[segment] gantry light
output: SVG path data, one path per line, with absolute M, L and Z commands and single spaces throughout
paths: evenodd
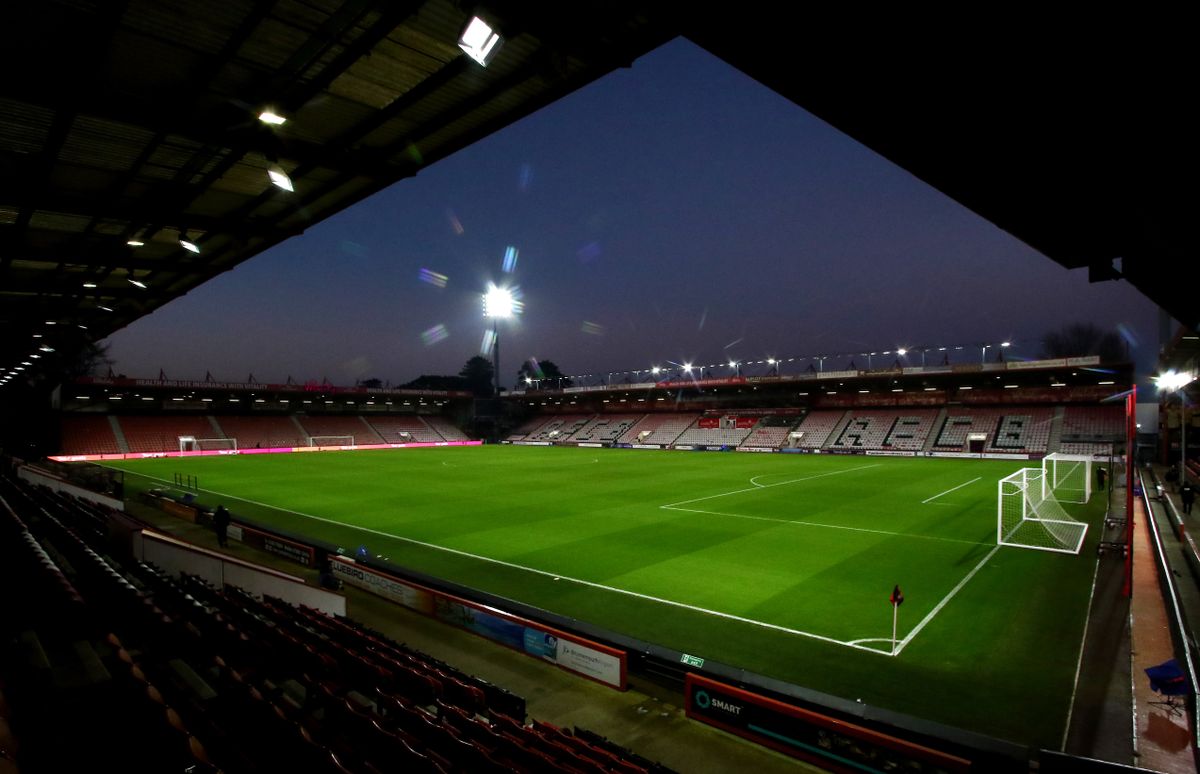
M 470 21 L 462 33 L 458 45 L 468 56 L 481 65 L 486 67 L 498 52 L 501 45 L 501 37 L 489 24 L 476 15 Z
M 262 122 L 269 125 L 276 126 L 284 124 L 288 119 L 284 116 L 277 113 L 271 108 L 264 108 L 257 117 Z

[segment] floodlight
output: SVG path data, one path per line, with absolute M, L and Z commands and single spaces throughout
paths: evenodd
M 498 52 L 501 44 L 501 38 L 487 22 L 476 16 L 471 19 L 461 35 L 458 45 L 467 55 L 485 68 Z
M 1153 378 L 1160 390 L 1173 391 L 1178 390 L 1192 382 L 1195 377 L 1187 373 L 1177 372 L 1172 369 L 1163 374 Z
M 285 171 L 278 164 L 270 166 L 268 170 L 268 175 L 272 183 L 279 188 L 289 192 L 294 192 L 294 187 L 292 181 Z
M 135 279 L 131 277 L 127 278 L 129 283 L 133 285 L 142 289 L 146 289 L 147 285 L 143 282 Z
M 98 287 L 96 283 L 90 282 L 85 282 L 84 284 L 83 282 L 83 287 L 87 289 L 93 289 Z
M 40 359 L 42 355 L 36 354 L 31 354 L 29 357 L 32 359 Z
M 767 362 L 769 365 L 773 365 L 777 363 L 777 360 L 774 358 L 769 358 L 768 357 Z
M 130 239 L 125 243 L 131 247 L 139 247 L 144 246 L 145 242 L 137 239 Z
M 905 348 L 900 348 L 896 351 L 899 356 L 905 356 L 907 353 L 907 349 Z
M 683 366 L 684 371 L 688 373 L 692 373 L 693 367 L 691 363 L 685 363 Z
M 659 374 L 661 372 L 661 368 L 657 366 L 653 366 L 651 370 L 651 373 L 655 375 Z
M 274 126 L 278 126 L 284 124 L 288 119 L 284 116 L 277 114 L 272 108 L 266 108 L 260 112 L 258 117 L 263 123 Z
M 527 385 L 531 385 L 533 382 L 532 378 L 527 376 L 526 378 L 525 376 L 525 381 Z
M 1005 341 L 1006 342 L 1002 342 L 1000 346 L 1003 347 L 1009 347 L 1011 346 L 1011 342 Z
M 191 239 L 186 229 L 180 229 L 179 244 L 186 250 L 195 254 L 199 254 L 201 252 L 199 246 L 193 241 Z
M 27 366 L 31 366 L 33 365 L 32 362 L 28 361 L 22 361 L 22 365 Z
M 511 290 L 491 285 L 483 296 L 484 316 L 494 318 L 508 318 L 512 316 L 515 310 L 515 304 Z
M 107 306 L 97 304 L 97 308 L 103 311 L 109 312 L 113 312 L 113 309 Z
M 731 360 L 730 360 L 728 364 L 730 368 L 736 368 L 738 364 L 737 361 Z

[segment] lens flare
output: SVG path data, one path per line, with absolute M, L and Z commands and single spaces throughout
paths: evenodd
M 426 347 L 433 346 L 449 337 L 449 333 L 444 324 L 438 324 L 421 333 L 421 340 Z
M 598 323 L 587 321 L 583 321 L 580 331 L 589 335 L 600 336 L 604 336 L 604 326 Z
M 520 166 L 518 181 L 518 189 L 522 192 L 526 192 L 531 184 L 533 177 L 532 165 L 527 162 Z
M 506 273 L 512 273 L 515 269 L 517 265 L 519 251 L 516 247 L 511 245 L 506 247 L 505 253 L 502 266 L 502 270 Z
M 487 356 L 491 354 L 495 341 L 496 333 L 491 329 L 484 330 L 480 348 L 480 355 Z
M 464 234 L 465 230 L 461 222 L 455 212 L 452 209 L 446 208 L 446 217 L 452 229 L 456 235 L 460 236 Z
M 448 283 L 448 276 L 431 270 L 426 268 L 420 268 L 418 277 L 420 281 L 434 286 L 440 288 L 445 288 Z

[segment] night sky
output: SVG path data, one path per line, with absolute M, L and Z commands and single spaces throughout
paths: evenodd
M 1070 272 L 693 44 L 679 39 L 591 85 L 224 274 L 110 337 L 114 370 L 134 376 L 239 380 L 252 373 L 261 382 L 326 378 L 338 385 L 373 376 L 397 384 L 424 374 L 456 373 L 480 349 L 485 328 L 479 296 L 489 281 L 519 286 L 526 309 L 518 319 L 500 324 L 502 377 L 511 385 L 522 359 L 551 359 L 568 374 L 601 373 L 689 361 L 699 363 L 963 344 L 962 359 L 980 359 L 980 344 L 1012 339 L 1012 356 L 1036 357 L 1043 333 L 1080 320 L 1123 332 L 1142 371 L 1152 367 L 1157 347 L 1157 313 L 1153 304 L 1124 282 L 1089 285 L 1084 270 Z M 517 248 L 515 272 L 502 271 L 507 247 Z M 825 362 L 841 369 L 848 357 Z

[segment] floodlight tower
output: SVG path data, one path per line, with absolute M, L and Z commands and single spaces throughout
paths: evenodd
M 1185 389 L 1195 378 L 1192 374 L 1171 370 L 1153 378 L 1161 392 L 1176 392 L 1180 400 L 1180 465 L 1178 486 L 1182 486 L 1186 480 L 1187 474 L 1186 424 L 1186 398 Z
M 509 289 L 489 285 L 488 291 L 483 294 L 483 309 L 484 317 L 493 319 L 493 362 L 495 381 L 496 398 L 499 398 L 501 389 L 499 351 L 498 320 L 512 317 L 515 305 L 512 293 Z

